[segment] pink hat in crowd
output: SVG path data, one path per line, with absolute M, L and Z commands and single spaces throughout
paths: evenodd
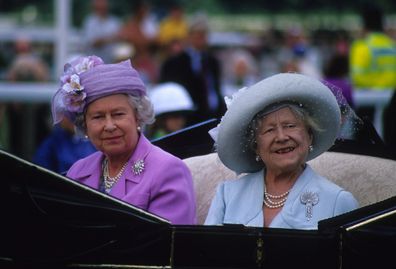
M 77 114 L 82 113 L 87 105 L 100 98 L 110 95 L 122 93 L 136 95 L 146 95 L 146 88 L 137 71 L 132 66 L 129 60 L 114 64 L 104 64 L 103 60 L 96 56 L 89 56 L 78 58 L 65 65 L 64 72 L 60 79 L 61 85 L 55 94 L 52 99 L 52 113 L 54 124 L 59 123 L 65 116 L 74 121 Z

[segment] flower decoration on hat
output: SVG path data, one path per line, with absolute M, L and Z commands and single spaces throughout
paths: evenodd
M 66 92 L 64 96 L 64 102 L 66 106 L 67 110 L 71 111 L 72 112 L 78 112 L 78 113 L 82 112 L 85 103 L 84 99 L 86 98 L 86 93 L 82 90 L 84 90 L 84 88 L 80 83 L 80 79 L 78 75 L 77 74 L 73 74 L 70 78 L 70 82 L 65 83 L 62 87 L 62 90 Z
M 60 79 L 60 87 L 54 95 L 52 99 L 52 113 L 54 121 L 54 124 L 59 123 L 65 116 L 74 121 L 76 114 L 83 112 L 86 102 L 87 95 L 86 88 L 81 81 L 81 75 L 85 72 L 96 66 L 104 64 L 102 59 L 96 56 L 89 56 L 85 57 L 81 56 L 68 63 L 64 67 L 64 71 Z
M 71 63 L 66 64 L 64 69 L 64 73 L 61 79 L 61 87 L 63 94 L 63 102 L 67 111 L 81 113 L 85 105 L 86 94 L 84 91 L 84 86 L 80 82 L 80 75 L 84 72 L 99 64 L 103 64 L 103 61 L 99 57 L 93 56 L 87 57 L 80 57 Z
M 231 104 L 248 89 L 248 87 L 244 87 L 233 93 L 231 97 L 227 96 L 224 97 L 224 99 L 227 109 L 231 109 L 229 108 L 233 105 Z M 215 143 L 217 142 L 218 132 L 220 126 L 223 119 L 223 117 L 221 117 L 219 124 L 215 127 L 209 130 L 208 132 L 211 137 L 215 142 Z
M 225 96 L 224 98 L 226 105 L 227 109 L 229 109 L 234 101 L 240 96 L 245 93 L 248 88 L 249 87 L 244 87 L 242 88 L 237 91 L 233 93 L 231 97 Z

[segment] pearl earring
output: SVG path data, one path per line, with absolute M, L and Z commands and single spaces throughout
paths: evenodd
M 260 162 L 261 160 L 260 156 L 258 155 L 257 154 L 255 158 L 256 162 Z
M 138 125 L 137 129 L 140 133 L 141 130 L 141 127 L 139 126 Z
M 311 152 L 315 149 L 314 148 L 311 144 L 308 148 L 310 153 Z

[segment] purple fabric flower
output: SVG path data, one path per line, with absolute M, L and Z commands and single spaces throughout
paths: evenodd
M 64 95 L 63 100 L 64 103 L 67 110 L 71 112 L 81 113 L 82 112 L 85 105 L 85 101 L 84 101 L 86 97 L 86 93 L 81 91 L 72 94 L 68 94 Z
M 80 75 L 85 72 L 98 65 L 104 64 L 101 58 L 94 56 L 90 56 L 86 57 L 79 57 L 74 60 L 70 63 L 65 64 L 64 68 L 64 72 L 60 78 L 61 87 L 55 95 L 53 99 L 53 113 L 54 123 L 59 123 L 65 114 L 69 115 L 69 112 L 74 113 L 82 113 L 86 104 L 85 100 L 87 96 L 84 86 L 80 84 Z
M 87 71 L 97 65 L 103 64 L 102 60 L 96 56 L 91 56 L 87 57 L 80 57 L 75 60 L 71 63 L 65 65 L 65 70 L 64 74 L 61 79 L 63 94 L 63 101 L 65 105 L 66 110 L 73 112 L 82 113 L 85 105 L 85 99 L 87 95 L 84 91 L 84 87 L 80 83 L 80 74 Z

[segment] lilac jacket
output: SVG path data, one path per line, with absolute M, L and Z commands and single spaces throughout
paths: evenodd
M 113 187 L 109 194 L 117 198 L 168 220 L 173 224 L 196 224 L 196 208 L 192 177 L 190 171 L 183 161 L 172 155 L 153 145 L 141 134 L 136 149 L 130 159 L 123 175 L 120 179 Z M 68 171 L 67 176 L 77 181 L 99 190 L 101 172 L 101 165 L 104 155 L 102 152 L 95 152 L 87 157 L 76 162 Z M 141 174 L 135 175 L 132 170 L 134 163 L 139 160 L 143 160 L 145 167 Z

